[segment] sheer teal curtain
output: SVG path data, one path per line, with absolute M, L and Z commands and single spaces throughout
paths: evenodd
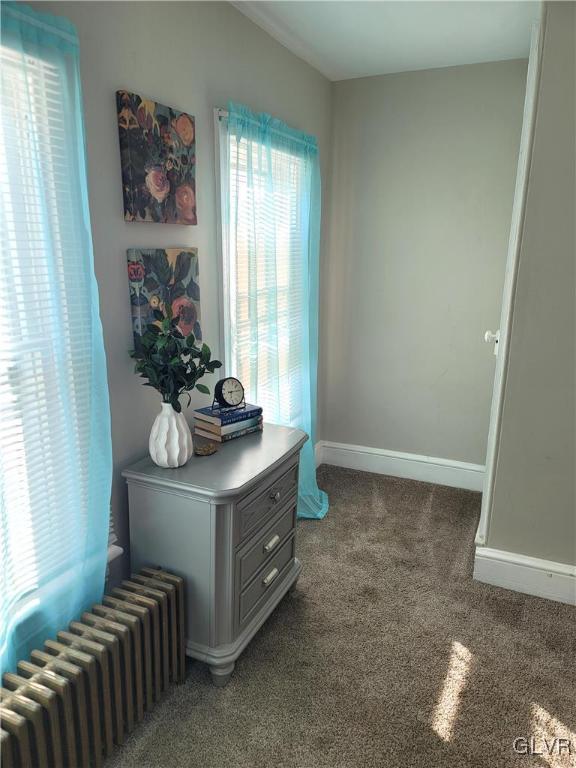
M 16 663 L 102 597 L 106 566 L 111 472 L 110 420 L 104 350 L 92 256 L 77 40 L 74 28 L 64 20 L 35 12 L 23 4 L 2 3 L 0 57 L 1 71 L 0 172 L 0 276 L 0 530 L 1 540 L 0 589 L 0 662 L 3 671 L 13 669 Z
M 310 436 L 301 454 L 298 512 L 299 517 L 322 518 L 328 510 L 328 496 L 317 487 L 314 451 L 316 432 L 316 400 L 318 345 L 318 282 L 321 200 L 318 150 L 315 138 L 295 130 L 267 114 L 254 114 L 245 106 L 229 103 L 227 117 L 221 121 L 221 155 L 226 346 L 227 370 L 244 382 L 249 400 L 263 407 L 265 421 L 304 429 Z

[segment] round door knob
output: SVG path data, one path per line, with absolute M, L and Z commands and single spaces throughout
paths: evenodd
M 280 491 L 275 492 L 277 493 L 272 493 L 270 497 L 273 501 L 278 502 L 280 499 L 281 495 Z

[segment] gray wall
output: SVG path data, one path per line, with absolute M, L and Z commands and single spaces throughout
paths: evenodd
M 531 167 L 515 298 L 512 331 L 488 546 L 563 563 L 576 564 L 575 435 L 575 352 L 576 340 L 575 319 L 576 204 L 575 183 L 576 163 L 575 140 L 575 32 L 576 16 L 574 3 L 553 3 L 548 5 L 544 52 Z
M 525 90 L 526 61 L 512 61 L 406 73 L 340 82 L 334 85 L 333 185 L 328 258 L 323 264 L 322 285 L 320 404 L 321 437 L 327 440 L 484 464 L 494 369 L 492 347 L 483 343 L 484 330 L 498 327 Z
M 293 126 L 318 136 L 325 183 L 329 158 L 331 85 L 323 76 L 289 52 L 227 3 L 139 2 L 41 2 L 37 9 L 69 17 L 79 32 L 87 143 L 90 204 L 95 260 L 108 365 L 115 475 L 112 499 L 122 545 L 127 543 L 127 494 L 120 472 L 124 466 L 145 454 L 151 425 L 159 407 L 158 395 L 140 384 L 127 353 L 132 345 L 125 249 L 132 247 L 198 246 L 199 250 L 202 318 L 205 338 L 218 357 L 219 333 L 213 110 L 231 98 L 280 117 Z M 114 92 L 121 87 L 138 92 L 195 115 L 197 138 L 197 178 L 198 226 L 191 227 L 124 222 Z M 198 395 L 193 408 L 208 400 Z

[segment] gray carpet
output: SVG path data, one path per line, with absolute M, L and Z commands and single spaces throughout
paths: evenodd
M 187 683 L 173 688 L 108 763 L 106 768 L 253 768 L 447 768 L 517 766 L 576 766 L 576 738 L 572 732 L 572 756 L 534 756 L 514 754 L 513 739 L 535 735 L 539 749 L 544 736 L 563 736 L 576 730 L 576 609 L 472 582 L 473 540 L 479 514 L 480 494 L 325 466 L 319 469 L 319 484 L 330 493 L 331 509 L 326 520 L 300 522 L 298 551 L 305 568 L 294 595 L 287 596 L 239 660 L 228 688 L 214 689 L 205 665 L 191 662 Z

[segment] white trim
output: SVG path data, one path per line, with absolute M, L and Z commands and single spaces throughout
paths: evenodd
M 477 491 L 482 491 L 484 475 L 484 466 L 453 460 L 393 451 L 377 448 L 324 441 L 318 441 L 315 447 L 316 466 L 322 463 L 370 472 Z
M 476 551 L 473 576 L 475 580 L 523 593 L 576 606 L 576 566 L 544 560 L 520 554 L 484 547 L 477 547 Z
M 256 0 L 230 0 L 232 5 L 241 13 L 298 57 L 307 63 L 331 81 L 338 80 L 337 73 L 333 71 L 323 62 L 310 51 L 310 47 L 306 44 L 287 26 L 275 18 L 272 11 L 263 3 Z
M 476 545 L 484 545 L 488 540 L 496 469 L 500 438 L 503 403 L 507 377 L 510 340 L 512 325 L 513 310 L 530 172 L 540 77 L 545 25 L 545 3 L 543 3 L 541 21 L 533 26 L 527 76 L 522 128 L 519 153 L 503 290 L 497 357 L 495 370 L 487 446 L 485 481 L 479 522 L 475 540 Z

